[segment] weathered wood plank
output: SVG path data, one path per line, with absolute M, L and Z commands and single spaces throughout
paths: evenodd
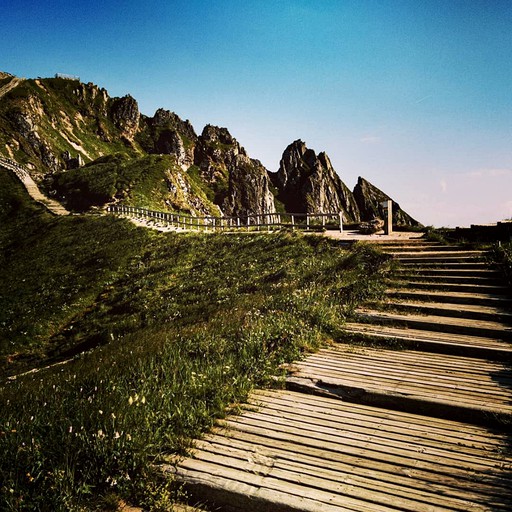
M 257 413 L 252 413 L 230 419 L 226 424 L 233 428 L 251 432 L 264 424 L 266 429 L 276 435 L 315 440 L 321 438 L 322 442 L 345 447 L 352 447 L 356 448 L 362 445 L 374 452 L 376 457 L 383 453 L 387 457 L 401 458 L 402 462 L 406 460 L 415 462 L 419 460 L 441 466 L 447 469 L 464 464 L 464 468 L 478 471 L 491 470 L 496 461 L 464 453 L 455 454 L 429 446 L 420 446 L 407 442 L 402 442 L 395 439 L 391 442 L 376 438 L 370 434 L 360 435 L 322 427 L 316 429 L 312 426 L 308 428 L 304 423 L 289 421 L 284 423 L 278 419 Z
M 370 450 L 358 453 L 351 453 L 351 450 L 334 450 L 327 446 L 314 446 L 294 438 L 277 440 L 266 435 L 264 431 L 254 433 L 225 427 L 215 429 L 214 433 L 205 437 L 205 441 L 232 446 L 236 443 L 246 443 L 252 447 L 249 451 L 256 450 L 263 453 L 273 453 L 277 450 L 297 459 L 305 457 L 309 460 L 316 459 L 322 461 L 322 465 L 345 464 L 352 467 L 357 471 L 378 471 L 385 474 L 408 477 L 411 486 L 422 488 L 422 481 L 429 488 L 433 483 L 456 489 L 470 489 L 476 493 L 500 497 L 504 494 L 510 498 L 507 491 L 510 487 L 510 478 L 502 477 L 498 468 L 495 473 L 477 473 L 459 468 L 454 473 L 438 471 L 435 466 L 404 465 L 398 460 L 391 461 L 385 460 L 381 456 L 375 457 Z
M 281 468 L 288 471 L 320 477 L 327 482 L 337 482 L 342 481 L 351 485 L 362 488 L 376 495 L 374 499 L 381 500 L 380 495 L 385 493 L 387 502 L 391 505 L 399 505 L 399 501 L 394 499 L 406 499 L 406 509 L 420 510 L 424 508 L 425 504 L 441 507 L 450 506 L 465 506 L 468 499 L 472 499 L 476 503 L 483 504 L 481 500 L 488 501 L 488 496 L 483 496 L 468 489 L 461 490 L 437 483 L 431 483 L 418 482 L 410 477 L 394 473 L 386 473 L 378 470 L 361 468 L 342 462 L 332 462 L 326 467 L 325 461 L 297 453 L 287 452 L 277 448 L 265 449 L 238 441 L 228 444 L 214 443 L 200 440 L 197 444 L 197 451 L 193 453 L 199 458 L 215 461 L 222 460 L 214 456 L 219 456 L 225 460 L 224 464 L 232 464 L 239 468 L 240 461 L 254 465 L 250 468 L 253 472 L 265 474 L 275 468 Z
M 274 457 L 270 458 L 263 464 L 259 461 L 248 460 L 242 457 L 234 457 L 232 452 L 228 454 L 222 453 L 213 453 L 203 450 L 195 452 L 195 459 L 226 467 L 235 467 L 239 470 L 260 476 L 275 478 L 281 481 L 295 483 L 309 489 L 315 489 L 332 493 L 338 497 L 339 504 L 348 502 L 347 497 L 363 502 L 358 506 L 363 510 L 370 510 L 373 504 L 389 507 L 400 510 L 414 510 L 418 512 L 431 512 L 445 510 L 450 510 L 454 507 L 465 508 L 468 502 L 454 498 L 446 499 L 440 499 L 432 494 L 426 494 L 410 488 L 406 494 L 395 485 L 358 478 L 350 474 L 344 474 L 324 468 L 310 468 L 306 465 L 294 462 L 283 461 Z M 472 510 L 486 510 L 483 506 L 475 503 Z
M 317 511 L 322 510 L 326 507 L 332 507 L 325 510 L 342 511 L 349 510 L 355 512 L 389 512 L 401 510 L 397 507 L 389 507 L 364 500 L 356 499 L 348 495 L 340 495 L 336 493 L 323 490 L 269 476 L 262 476 L 254 473 L 225 466 L 221 467 L 213 463 L 196 459 L 186 459 L 178 467 L 178 477 L 183 470 L 202 472 L 208 478 L 220 477 L 227 478 L 232 482 L 238 482 L 255 486 L 268 492 L 279 492 L 285 504 L 287 499 L 282 493 L 304 500 L 311 500 L 316 503 L 318 508 L 312 509 Z M 296 481 L 302 477 L 296 473 Z
M 406 427 L 391 429 L 385 426 L 383 420 L 365 421 L 357 421 L 353 419 L 349 422 L 339 422 L 339 416 L 334 416 L 328 413 L 323 414 L 316 411 L 309 411 L 303 408 L 299 409 L 292 409 L 280 406 L 273 407 L 273 404 L 266 403 L 265 408 L 265 415 L 274 416 L 286 422 L 291 421 L 302 422 L 304 426 L 339 428 L 356 436 L 368 433 L 374 438 L 407 442 L 420 446 L 428 445 L 437 448 L 454 451 L 459 455 L 463 447 L 464 453 L 478 455 L 485 453 L 486 457 L 492 458 L 491 446 L 487 444 L 478 444 L 473 440 L 462 439 L 454 437 L 452 444 L 447 443 L 445 437 L 441 435 L 420 436 L 420 430 L 412 431 Z M 495 458 L 501 458 L 500 454 L 496 454 Z
M 403 424 L 410 429 L 418 428 L 427 432 L 434 431 L 439 432 L 448 437 L 452 434 L 461 435 L 470 435 L 487 442 L 493 442 L 496 438 L 500 444 L 506 438 L 495 429 L 486 429 L 466 423 L 418 415 L 405 412 L 391 410 L 354 403 L 347 403 L 329 398 L 298 393 L 287 390 L 255 390 L 252 395 L 255 402 L 261 397 L 268 397 L 273 400 L 285 400 L 298 406 L 306 404 L 330 411 L 339 411 L 343 416 L 350 413 L 367 418 L 378 418 L 396 424 Z
M 327 361 L 314 362 L 308 360 L 297 365 L 297 371 L 292 373 L 305 377 L 312 377 L 320 375 L 338 380 L 351 381 L 363 381 L 368 385 L 374 383 L 378 386 L 395 387 L 401 386 L 401 388 L 427 390 L 428 395 L 446 395 L 455 399 L 459 396 L 479 402 L 492 402 L 506 405 L 511 402 L 512 394 L 508 389 L 499 386 L 497 382 L 489 382 L 479 388 L 475 385 L 465 385 L 466 381 L 460 376 L 461 384 L 453 383 L 458 379 L 444 378 L 441 374 L 437 379 L 435 374 L 423 376 L 405 368 L 391 369 L 387 372 L 385 368 L 375 369 L 364 367 L 355 366 L 348 362 L 340 367 L 335 364 L 331 364 Z
M 369 425 L 374 427 L 378 424 L 378 429 L 383 431 L 383 435 L 405 432 L 410 437 L 427 442 L 431 440 L 442 442 L 445 446 L 452 446 L 459 451 L 463 447 L 467 449 L 476 447 L 488 452 L 495 446 L 501 446 L 504 441 L 502 435 L 495 431 L 476 432 L 465 424 L 459 423 L 450 425 L 434 423 L 429 418 L 417 415 L 413 418 L 402 416 L 397 412 L 395 419 L 391 414 L 376 414 L 373 410 L 368 413 L 355 404 L 330 400 L 328 405 L 314 403 L 324 398 L 305 394 L 304 399 L 300 401 L 294 399 L 288 395 L 280 394 L 274 397 L 262 393 L 258 393 L 249 398 L 249 404 L 265 407 L 267 411 L 292 411 L 305 417 L 322 418 L 328 418 L 345 428 L 364 428 Z M 378 412 L 387 410 L 378 408 Z M 338 409 L 335 405 L 342 405 Z M 289 392 L 292 396 L 294 392 Z
M 494 437 L 494 431 L 443 420 L 434 420 L 433 425 L 428 424 L 429 418 L 403 413 L 398 413 L 285 391 L 260 391 L 250 398 L 250 410 L 228 420 L 196 444 L 195 457 L 178 466 L 178 479 L 186 481 L 199 499 L 210 498 L 226 510 L 281 510 L 285 511 L 302 510 L 340 512 L 346 510 L 365 512 L 395 510 L 424 512 L 449 510 L 470 511 L 512 510 L 509 490 L 512 459 L 499 454 L 497 441 L 505 441 L 505 436 Z M 407 436 L 407 432 L 414 424 L 417 435 Z M 302 403 L 302 409 L 294 410 L 296 403 Z M 443 440 L 443 431 L 452 434 Z M 456 445 L 458 434 L 461 438 L 461 446 Z M 256 403 L 262 403 L 261 409 L 255 410 Z M 351 411 L 353 416 L 342 417 Z M 426 438 L 419 435 L 424 429 Z
M 308 357 L 305 361 L 295 364 L 302 366 L 321 367 L 338 371 L 351 371 L 363 373 L 370 375 L 378 375 L 384 372 L 386 376 L 402 375 L 406 373 L 408 378 L 420 378 L 422 382 L 442 383 L 447 386 L 451 386 L 457 389 L 467 389 L 473 392 L 481 392 L 511 395 L 509 391 L 499 386 L 497 380 L 499 378 L 500 383 L 512 383 L 512 371 L 504 365 L 489 373 L 485 367 L 478 373 L 474 372 L 469 374 L 464 370 L 440 368 L 433 364 L 430 368 L 424 367 L 418 367 L 415 362 L 407 363 L 399 362 L 379 361 L 378 354 L 370 356 L 346 354 L 335 354 L 324 353 Z

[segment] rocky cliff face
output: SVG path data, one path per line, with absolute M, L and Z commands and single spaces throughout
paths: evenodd
M 112 102 L 110 110 L 110 116 L 114 124 L 121 131 L 121 137 L 128 141 L 132 141 L 139 127 L 140 114 L 137 101 L 129 95 L 127 95 L 121 98 L 115 98 Z
M 54 173 L 67 168 L 69 159 L 78 158 L 84 162 L 90 162 L 101 156 L 119 151 L 135 156 L 140 151 L 130 142 L 137 131 L 140 116 L 137 103 L 133 98 L 129 97 L 111 99 L 106 91 L 91 83 L 87 84 L 61 78 L 49 79 L 23 80 L 12 78 L 11 81 L 17 81 L 16 85 L 3 94 L 0 104 L 0 152 L 24 164 L 34 171 L 35 178 L 39 174 Z
M 321 153 L 317 156 L 313 150 L 307 148 L 304 142 L 297 140 L 288 146 L 284 152 L 280 164 L 279 170 L 272 177 L 273 184 L 278 189 L 278 199 L 284 204 L 286 211 L 301 213 L 343 212 L 345 221 L 352 222 L 360 220 L 359 211 L 352 193 L 335 172 L 329 159 L 325 153 Z
M 188 169 L 194 162 L 194 150 L 198 138 L 193 127 L 188 120 L 184 121 L 176 114 L 167 110 L 162 109 L 158 109 L 152 118 L 143 116 L 137 140 L 141 146 L 147 153 L 166 154 L 176 156 L 177 164 L 184 170 Z
M 361 178 L 353 194 L 339 177 L 325 152 L 317 154 L 298 139 L 284 150 L 278 172 L 272 174 L 258 160 L 252 159 L 226 128 L 207 125 L 198 137 L 190 122 L 167 110 L 158 109 L 152 118 L 141 114 L 136 100 L 129 95 L 119 98 L 110 98 L 106 90 L 93 84 L 59 78 L 28 80 L 0 72 L 0 154 L 14 159 L 28 167 L 40 182 L 45 175 L 44 186 L 64 197 L 72 195 L 76 204 L 101 206 L 102 202 L 125 201 L 147 207 L 153 204 L 160 208 L 177 209 L 195 214 L 208 213 L 241 216 L 275 212 L 277 198 L 286 211 L 301 213 L 343 212 L 345 222 L 358 222 L 382 214 L 378 204 L 388 196 Z M 397 224 L 419 224 L 394 204 L 394 217 Z M 81 192 L 91 196 L 82 201 L 78 196 Z
M 354 190 L 354 196 L 361 214 L 361 219 L 365 221 L 369 221 L 376 217 L 384 219 L 384 210 L 380 203 L 391 199 L 389 196 L 360 176 Z M 414 226 L 418 227 L 422 225 L 401 209 L 398 203 L 392 200 L 393 222 L 394 225 Z
M 270 191 L 270 182 L 267 169 L 258 161 L 251 159 L 243 147 L 231 135 L 227 129 L 213 126 L 207 124 L 198 140 L 195 150 L 194 161 L 201 177 L 214 191 L 214 203 L 219 205 L 225 215 L 234 216 L 240 215 L 269 213 L 275 211 L 274 197 Z

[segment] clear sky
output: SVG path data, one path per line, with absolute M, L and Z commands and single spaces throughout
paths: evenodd
M 276 171 L 284 148 L 298 137 L 317 152 L 325 151 L 342 179 L 351 189 L 361 175 L 397 200 L 406 211 L 425 224 L 452 226 L 492 222 L 512 217 L 512 0 L 86 0 L 1 0 L 0 69 L 27 78 L 52 76 L 57 72 L 73 74 L 106 88 L 112 96 L 133 95 L 138 101 L 141 112 L 150 116 L 160 106 L 190 120 L 199 134 L 206 123 L 226 126 L 253 158 L 259 158 L 268 169 Z

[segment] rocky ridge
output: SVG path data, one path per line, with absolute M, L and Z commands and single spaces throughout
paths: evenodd
M 152 117 L 140 113 L 137 101 L 129 95 L 111 99 L 106 90 L 93 84 L 59 78 L 21 80 L 6 73 L 0 73 L 0 91 L 4 91 L 0 105 L 0 153 L 27 166 L 36 180 L 43 183 L 47 190 L 70 207 L 74 203 L 82 208 L 120 201 L 134 205 L 183 211 L 193 215 L 216 214 L 241 216 L 279 211 L 317 213 L 342 211 L 346 222 L 359 222 L 381 214 L 377 202 L 389 196 L 361 178 L 353 194 L 337 174 L 325 152 L 317 154 L 298 139 L 285 149 L 277 172 L 270 172 L 257 160 L 252 158 L 226 128 L 207 125 L 198 136 L 191 123 L 168 110 L 158 109 Z M 419 224 L 394 203 L 395 220 L 399 224 Z M 167 158 L 150 159 L 150 155 L 160 155 Z M 79 194 L 89 195 L 80 199 Z
M 361 218 L 359 210 L 352 193 L 340 178 L 333 168 L 328 156 L 323 152 L 316 155 L 314 151 L 307 148 L 303 141 L 297 140 L 288 146 L 284 151 L 278 172 L 272 175 L 272 182 L 279 192 L 277 197 L 284 205 L 286 210 L 302 213 L 308 213 L 343 212 L 345 220 L 349 222 L 358 222 Z
M 393 200 L 389 196 L 360 176 L 354 189 L 353 196 L 358 207 L 362 218 L 368 220 L 375 218 L 384 218 L 385 214 L 382 205 L 383 201 L 392 200 L 392 206 L 393 224 L 399 225 L 416 226 L 421 225 L 418 221 L 414 219 L 400 208 L 399 204 Z

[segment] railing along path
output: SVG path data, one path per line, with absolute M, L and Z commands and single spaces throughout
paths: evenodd
M 236 230 L 240 229 L 255 230 L 264 229 L 268 230 L 291 229 L 307 230 L 326 229 L 338 229 L 343 232 L 343 216 L 342 212 L 317 213 L 313 214 L 301 213 L 279 213 L 251 214 L 243 216 L 195 216 L 177 213 L 165 212 L 118 204 L 119 205 L 109 205 L 106 210 L 109 213 L 147 220 L 152 220 L 165 225 L 179 229 L 188 230 Z M 54 201 L 42 196 L 26 168 L 9 158 L 0 157 L 0 166 L 12 171 L 32 194 L 35 199 L 45 204 L 50 210 L 55 210 Z M 61 211 L 55 213 L 69 213 L 59 204 Z
M 32 180 L 27 170 L 21 165 L 12 159 L 0 157 L 0 165 L 14 172 L 17 176 L 22 182 L 26 182 L 28 180 Z
M 106 210 L 110 213 L 146 220 L 151 220 L 180 229 L 197 230 L 236 230 L 240 229 L 259 230 L 297 229 L 301 230 L 328 229 L 338 229 L 343 232 L 343 216 L 342 212 L 309 214 L 303 213 L 279 213 L 253 214 L 242 216 L 196 216 L 151 210 L 143 208 L 123 205 L 110 205 Z

